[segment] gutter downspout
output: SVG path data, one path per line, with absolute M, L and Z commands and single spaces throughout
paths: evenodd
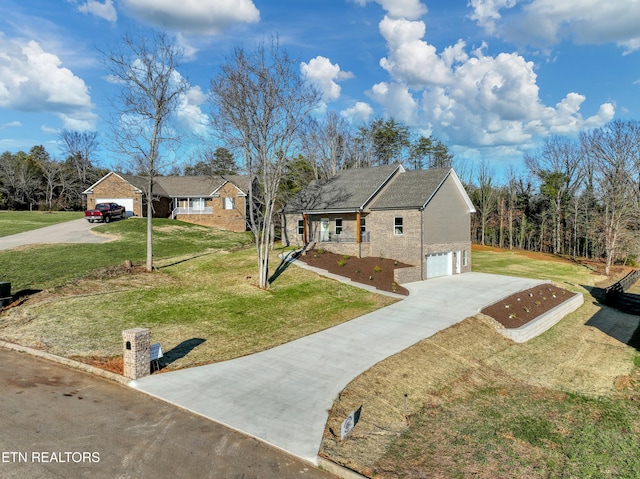
M 420 258 L 421 280 L 425 280 L 424 263 L 425 265 L 424 250 L 424 208 L 420 208 L 421 222 L 420 220 L 421 231 Z
M 361 229 L 360 225 L 361 221 L 361 212 L 359 209 L 356 213 L 356 241 L 358 249 L 358 257 L 360 258 L 362 257 L 361 250 Z

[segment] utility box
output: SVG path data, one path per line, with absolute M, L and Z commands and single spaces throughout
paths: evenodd
M 141 378 L 150 374 L 150 330 L 147 328 L 135 328 L 122 331 L 123 343 L 124 376 L 133 380 Z
M 11 283 L 9 282 L 0 282 L 0 307 L 5 305 L 11 303 L 12 299 L 13 299 L 11 293 Z

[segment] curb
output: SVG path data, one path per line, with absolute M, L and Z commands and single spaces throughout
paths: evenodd
M 131 380 L 125 377 L 112 372 L 108 371 L 74 360 L 58 356 L 47 352 L 24 346 L 0 340 L 0 348 L 11 350 L 18 352 L 30 354 L 30 355 L 51 361 L 76 369 L 81 370 L 95 376 L 98 376 L 127 386 Z
M 358 283 L 344 277 L 313 266 L 311 266 L 301 261 L 294 259 L 286 259 L 289 263 L 306 270 L 314 272 L 318 275 L 332 279 L 357 288 L 363 289 L 372 293 L 383 295 L 399 299 L 406 299 L 407 296 L 381 290 L 363 283 Z
M 324 457 L 318 456 L 317 461 L 318 467 L 335 475 L 341 479 L 369 479 L 368 476 L 362 475 L 355 471 L 340 465 Z

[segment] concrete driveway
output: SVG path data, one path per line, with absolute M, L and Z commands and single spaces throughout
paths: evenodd
M 410 292 L 409 297 L 395 304 L 337 326 L 257 354 L 211 365 L 150 376 L 131 383 L 133 387 L 253 436 L 315 464 L 329 410 L 338 394 L 351 380 L 378 362 L 480 311 L 483 307 L 511 294 L 541 283 L 537 280 L 476 273 L 468 273 L 405 285 Z
M 38 244 L 79 243 L 102 243 L 114 240 L 107 236 L 102 236 L 91 232 L 91 229 L 99 225 L 90 223 L 84 219 L 78 219 L 25 232 L 0 238 L 0 250 L 7 250 L 27 245 Z

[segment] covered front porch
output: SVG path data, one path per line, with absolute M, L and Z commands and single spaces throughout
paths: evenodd
M 366 230 L 366 216 L 359 212 L 353 213 L 311 214 L 303 214 L 303 219 L 298 226 L 303 230 L 298 232 L 302 234 L 304 243 L 350 243 L 357 244 L 370 242 L 370 232 Z
M 208 205 L 210 204 L 207 198 L 173 198 L 171 204 L 171 218 L 174 219 L 179 215 L 213 215 L 213 207 Z

